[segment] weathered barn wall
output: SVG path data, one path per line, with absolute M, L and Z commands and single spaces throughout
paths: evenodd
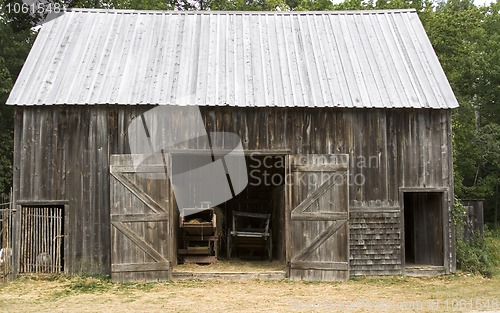
M 24 200 L 36 201 L 47 200 L 68 200 L 68 211 L 67 213 L 69 229 L 66 229 L 69 251 L 65 251 L 65 270 L 71 273 L 109 273 L 109 182 L 108 159 L 109 150 L 107 129 L 108 125 L 107 108 L 101 107 L 68 109 L 60 108 L 17 108 L 15 132 L 14 179 L 14 193 L 15 201 Z
M 293 154 L 306 154 L 310 153 L 331 154 L 347 153 L 351 156 L 349 197 L 351 202 L 351 269 L 353 274 L 388 274 L 401 272 L 401 223 L 400 187 L 427 188 L 451 188 L 452 182 L 450 110 L 400 109 L 252 108 L 204 107 L 202 113 L 208 130 L 234 132 L 241 137 L 244 148 L 250 150 L 278 150 Z M 15 201 L 67 200 L 69 210 L 68 249 L 66 253 L 67 271 L 71 273 L 110 273 L 109 200 L 109 154 L 129 153 L 127 127 L 133 117 L 151 108 L 150 106 L 71 106 L 29 107 L 17 107 L 15 137 L 14 188 Z M 453 232 L 451 225 L 451 214 L 447 214 L 445 267 L 454 271 Z M 179 131 L 189 131 L 189 125 L 184 125 L 178 117 L 172 115 L 172 126 Z M 220 138 L 211 138 L 218 147 Z M 452 200 L 452 189 L 447 194 Z M 452 207 L 448 198 L 448 211 Z

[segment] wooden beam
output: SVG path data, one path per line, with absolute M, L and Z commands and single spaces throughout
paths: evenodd
M 402 208 L 398 207 L 351 207 L 350 205 L 349 209 L 350 213 L 400 213 Z
M 16 203 L 17 205 L 28 206 L 36 206 L 45 205 L 49 206 L 54 205 L 66 205 L 70 202 L 67 200 L 17 200 Z
M 347 222 L 345 220 L 339 221 L 341 220 L 337 221 L 336 221 L 330 225 L 327 229 L 317 236 L 311 243 L 311 244 L 304 249 L 293 259 L 292 258 L 292 262 L 299 261 L 303 261 L 307 256 L 309 254 L 316 250 L 322 244 L 337 231 Z
M 132 272 L 155 271 L 170 271 L 170 262 L 166 262 L 161 262 L 139 263 L 116 264 L 111 264 L 111 270 L 113 273 L 120 272 Z
M 450 188 L 446 187 L 422 187 L 423 188 L 417 187 L 399 187 L 400 191 L 405 192 L 448 192 Z
M 111 221 L 114 222 L 151 222 L 168 221 L 168 214 L 166 213 L 155 213 L 151 214 L 111 214 Z
M 347 170 L 347 166 L 346 164 L 324 165 L 313 165 L 309 164 L 307 165 L 292 165 L 291 167 L 291 171 L 294 172 L 343 172 Z
M 128 227 L 119 222 L 111 222 L 111 225 L 120 231 L 124 235 L 131 240 L 142 250 L 158 262 L 169 262 L 163 256 L 146 242 L 135 233 Z
M 164 164 L 146 164 L 142 165 L 135 166 L 125 165 L 114 165 L 110 166 L 110 171 L 114 173 L 154 173 L 165 174 L 165 177 L 167 177 Z
M 295 213 L 294 215 L 293 211 L 291 217 L 292 221 L 325 221 L 348 220 L 348 213 L 346 212 L 328 212 L 306 213 Z
M 346 262 L 329 262 L 309 261 L 293 261 L 291 264 L 291 268 L 293 269 L 308 270 L 332 270 L 347 271 L 349 266 L 350 265 Z
M 115 173 L 111 172 L 111 175 L 126 188 L 134 195 L 150 208 L 153 212 L 157 213 L 162 212 L 166 211 L 154 200 L 149 196 L 141 191 L 134 182 L 126 177 L 121 173 Z
M 301 213 L 306 209 L 323 194 L 335 183 L 335 178 L 334 180 L 335 175 L 332 174 L 319 188 L 315 190 L 309 195 L 296 207 L 292 210 L 291 214 L 293 215 L 298 213 L 299 212 Z

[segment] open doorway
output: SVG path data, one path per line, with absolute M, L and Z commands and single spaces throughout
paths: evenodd
M 406 266 L 419 265 L 444 266 L 443 228 L 443 192 L 404 192 L 404 218 L 405 260 Z
M 191 215 L 187 218 L 182 216 L 183 209 L 179 210 L 176 203 L 174 209 L 178 212 L 177 219 L 174 223 L 174 241 L 177 246 L 177 265 L 175 271 L 187 271 L 194 270 L 200 264 L 206 264 L 202 267 L 207 271 L 222 271 L 226 270 L 247 272 L 268 270 L 272 271 L 284 269 L 285 259 L 285 155 L 265 155 L 256 153 L 245 156 L 248 176 L 248 183 L 244 190 L 227 201 L 212 208 L 212 213 L 203 215 Z M 197 155 L 172 154 L 172 167 L 180 159 L 185 164 L 189 158 L 193 164 L 197 164 Z M 200 233 L 200 240 L 195 240 L 190 236 L 197 233 L 192 231 L 186 236 L 188 227 L 200 227 L 205 224 L 211 228 Z M 198 251 L 205 251 L 210 254 L 210 258 L 198 257 L 192 257 Z M 250 237 L 239 236 L 238 231 L 251 233 Z M 196 225 L 186 225 L 192 222 Z M 185 238 L 193 240 L 187 242 Z

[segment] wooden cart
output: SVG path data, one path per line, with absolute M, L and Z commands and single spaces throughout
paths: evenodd
M 239 247 L 250 250 L 264 250 L 267 254 L 269 260 L 272 261 L 272 236 L 270 228 L 270 214 L 252 213 L 233 211 L 232 224 L 232 228 L 227 235 L 227 257 L 231 259 L 231 254 L 234 247 L 238 251 Z
M 218 257 L 218 246 L 219 236 L 216 213 L 213 208 L 202 209 L 204 210 L 186 208 L 181 211 L 180 220 L 180 227 L 182 246 L 178 251 L 178 255 L 184 262 L 203 263 L 214 263 Z

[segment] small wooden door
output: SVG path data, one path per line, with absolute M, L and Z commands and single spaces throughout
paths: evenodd
M 349 236 L 348 213 L 348 155 L 292 155 L 289 160 L 290 170 L 289 194 L 290 198 L 289 214 L 287 214 L 287 256 L 288 274 L 291 279 L 318 280 L 327 281 L 339 280 L 346 281 L 349 276 Z
M 169 223 L 170 217 L 169 203 L 170 187 L 166 171 L 169 155 L 150 157 L 137 168 L 137 163 L 143 162 L 143 157 L 138 155 L 112 155 L 110 160 L 111 226 L 111 275 L 113 281 L 147 280 L 148 281 L 171 279 L 171 236 Z

